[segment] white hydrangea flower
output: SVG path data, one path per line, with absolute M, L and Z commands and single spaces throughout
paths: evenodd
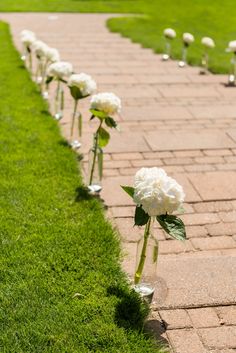
M 34 32 L 26 30 L 23 30 L 21 33 L 21 41 L 24 45 L 28 46 L 34 44 L 35 40 L 36 42 L 36 37 L 34 33 Z
M 184 43 L 188 44 L 188 45 L 194 42 L 194 40 L 195 40 L 193 35 L 189 33 L 184 33 L 183 35 L 183 39 Z
M 164 33 L 164 36 L 170 39 L 174 39 L 176 37 L 176 33 L 174 29 L 170 28 L 166 28 L 163 33 Z
M 112 93 L 100 93 L 91 97 L 91 109 L 93 109 L 101 111 L 108 115 L 112 115 L 117 113 L 120 112 L 121 108 L 121 101 L 119 97 Z
M 47 47 L 45 52 L 45 56 L 48 61 L 52 63 L 60 61 L 60 56 L 58 50 L 54 48 L 48 47 Z
M 138 171 L 135 176 L 134 193 L 134 202 L 138 205 L 142 205 L 143 210 L 150 216 L 156 216 L 161 215 L 170 214 L 179 209 L 182 204 L 184 200 L 185 196 L 182 186 L 177 183 L 174 179 L 168 176 L 164 170 L 160 168 L 155 167 L 153 168 L 143 168 Z
M 81 74 L 72 74 L 69 79 L 68 82 L 68 86 L 70 87 L 74 86 L 78 88 L 79 88 L 80 92 L 81 92 L 82 96 L 87 96 L 92 94 L 96 92 L 97 86 L 96 82 L 93 80 L 91 76 L 84 73 L 79 73 Z
M 236 52 L 236 40 L 232 41 L 230 41 L 228 45 L 228 51 L 235 52 Z
M 201 41 L 201 44 L 208 48 L 213 48 L 215 47 L 215 43 L 213 39 L 209 37 L 203 37 Z
M 33 48 L 35 52 L 36 56 L 40 58 L 45 57 L 46 53 L 48 49 L 49 48 L 47 44 L 40 40 L 36 40 L 33 44 Z
M 52 63 L 48 68 L 47 74 L 50 76 L 55 77 L 61 79 L 64 77 L 68 77 L 72 74 L 73 68 L 71 63 L 62 61 L 57 61 L 59 62 Z
M 29 30 L 25 30 L 27 29 L 23 30 L 22 30 L 20 34 L 21 38 L 22 37 L 26 35 L 32 35 L 36 37 L 34 32 Z

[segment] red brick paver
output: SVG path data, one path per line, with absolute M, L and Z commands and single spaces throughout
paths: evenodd
M 144 230 L 133 228 L 133 217 L 134 208 L 132 201 L 120 188 L 120 184 L 132 185 L 134 173 L 142 166 L 161 166 L 184 186 L 186 193 L 186 212 L 182 217 L 186 224 L 188 239 L 185 244 L 172 240 L 156 227 L 155 231 L 160 240 L 160 256 L 157 286 L 152 322 L 164 321 L 167 330 L 163 337 L 168 339 L 174 353 L 232 353 L 236 351 L 236 161 L 236 88 L 227 88 L 222 84 L 228 79 L 223 75 L 200 76 L 198 68 L 187 67 L 181 70 L 174 61 L 162 62 L 161 57 L 117 34 L 110 34 L 104 25 L 110 15 L 57 14 L 53 19 L 50 14 L 1 14 L 1 18 L 9 22 L 17 46 L 19 46 L 19 32 L 25 28 L 35 31 L 38 37 L 60 50 L 62 58 L 73 63 L 75 71 L 83 71 L 92 75 L 97 80 L 100 91 L 107 90 L 112 91 L 120 96 L 123 102 L 123 112 L 118 119 L 121 127 L 121 133 L 113 132 L 111 141 L 105 152 L 105 175 L 103 197 L 109 208 L 108 212 L 119 229 L 124 248 L 124 269 L 132 276 L 137 239 Z M 84 168 L 87 162 L 86 153 L 91 144 L 91 134 L 94 126 L 86 123 L 83 136 Z M 62 121 L 62 131 L 67 137 L 71 113 L 71 99 L 67 91 L 66 100 L 66 114 Z M 88 100 L 80 104 L 86 120 L 90 117 L 87 112 Z

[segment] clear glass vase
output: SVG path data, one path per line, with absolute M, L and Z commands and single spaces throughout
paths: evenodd
M 34 80 L 39 87 L 40 87 L 40 86 L 42 82 L 42 63 L 41 59 L 37 56 L 37 61 L 36 68 L 34 76 Z
M 230 67 L 230 71 L 228 79 L 228 85 L 231 86 L 235 86 L 236 82 L 236 54 L 235 52 L 232 58 L 231 57 Z
M 54 115 L 55 119 L 59 121 L 60 120 L 63 118 L 64 106 L 64 91 L 62 86 L 60 80 L 58 80 L 57 84 L 56 93 L 55 91 L 54 106 Z
M 27 50 L 25 45 L 23 45 L 21 53 L 21 59 L 24 63 L 26 61 L 27 57 Z
M 201 74 L 203 75 L 208 73 L 209 61 L 209 56 L 206 50 L 205 52 L 202 56 L 202 60 L 201 61 L 202 67 L 200 71 L 200 75 Z
M 78 134 L 80 138 L 82 134 L 82 117 L 81 113 L 77 111 L 78 104 L 78 100 L 75 100 L 74 103 L 74 108 L 71 120 L 70 135 L 70 146 L 74 149 L 78 149 L 81 147 L 81 143 L 78 139 L 74 139 L 74 132 L 76 121 L 78 122 Z
M 188 45 L 186 44 L 183 45 L 182 54 L 182 60 L 180 60 L 178 65 L 180 66 L 178 67 L 182 67 L 181 68 L 186 66 L 187 62 L 187 55 Z
M 103 174 L 103 151 L 98 145 L 98 133 L 94 134 L 94 140 L 92 149 L 90 149 L 89 154 L 88 175 L 88 187 L 89 191 L 93 194 L 99 194 L 102 189 L 102 183 L 101 185 Z
M 134 287 L 135 291 L 139 293 L 141 297 L 145 300 L 150 304 L 152 301 L 155 289 L 155 285 L 157 281 L 157 272 L 158 250 L 158 239 L 154 236 L 153 231 L 154 219 L 150 218 L 148 222 L 145 227 L 144 235 L 141 237 L 137 243 L 136 256 L 136 260 L 134 278 Z
M 162 60 L 165 61 L 169 60 L 171 53 L 171 40 L 167 38 L 166 39 L 165 48 L 165 52 L 162 57 Z
M 21 56 L 21 60 L 24 61 L 25 65 L 30 72 L 32 72 L 32 55 L 31 48 L 28 46 L 23 46 L 22 54 Z
M 47 60 L 42 63 L 41 72 L 42 72 L 41 77 L 41 81 L 40 88 L 42 97 L 46 100 L 50 99 L 49 98 L 49 96 L 48 87 L 49 87 L 46 81 L 47 77 L 47 72 L 48 62 Z

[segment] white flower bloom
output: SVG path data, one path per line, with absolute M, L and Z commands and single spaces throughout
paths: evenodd
M 236 52 L 236 40 L 232 41 L 230 41 L 228 45 L 228 51 L 235 52 Z
M 121 102 L 119 97 L 112 93 L 100 93 L 91 97 L 91 109 L 93 109 L 101 111 L 107 114 L 108 115 L 112 115 L 117 113 L 120 112 L 121 108 Z
M 33 46 L 36 56 L 40 58 L 45 57 L 47 51 L 49 47 L 48 48 L 47 44 L 40 40 L 36 40 L 33 44 Z
M 189 33 L 184 33 L 183 35 L 183 39 L 184 43 L 188 44 L 188 45 L 194 42 L 194 40 L 195 40 L 193 35 Z
M 182 186 L 179 185 L 173 178 L 169 177 L 163 169 L 154 167 L 155 168 L 143 168 L 138 171 L 135 176 L 134 193 L 134 202 L 138 205 L 142 205 L 143 210 L 150 216 L 154 216 L 163 215 L 167 213 L 170 214 L 177 210 L 183 202 L 185 197 Z
M 201 44 L 208 48 L 213 48 L 215 47 L 215 43 L 213 39 L 209 37 L 203 37 L 201 41 Z
M 34 32 L 29 30 L 22 30 L 20 34 L 21 39 L 22 37 L 30 35 L 28 36 L 34 36 L 35 40 L 36 38 L 36 36 Z
M 23 30 L 21 33 L 21 41 L 24 45 L 28 46 L 33 44 L 36 40 L 36 36 L 35 36 L 34 32 L 29 31 L 27 30 Z
M 80 91 L 83 96 L 87 96 L 92 94 L 96 92 L 97 86 L 96 82 L 93 80 L 91 76 L 84 73 L 79 73 L 81 74 L 72 74 L 69 79 L 68 82 L 68 86 L 73 87 L 71 86 L 76 86 Z
M 163 33 L 164 33 L 164 36 L 170 39 L 174 39 L 176 37 L 176 33 L 175 30 L 174 30 L 170 28 L 166 28 Z
M 45 52 L 45 56 L 48 61 L 52 63 L 60 61 L 60 56 L 58 50 L 54 48 L 48 47 L 47 47 Z
M 60 61 L 58 62 L 52 63 L 48 68 L 48 73 L 47 71 L 48 76 L 52 76 L 61 79 L 64 77 L 68 77 L 72 74 L 73 68 L 71 63 L 67 62 Z

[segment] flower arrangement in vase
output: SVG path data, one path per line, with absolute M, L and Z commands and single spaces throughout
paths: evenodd
M 162 60 L 165 61 L 169 60 L 169 59 L 171 56 L 171 47 L 172 41 L 175 37 L 176 39 L 176 33 L 174 29 L 170 28 L 166 28 L 163 33 L 165 38 L 165 52 L 162 57 Z
M 153 233 L 153 224 L 157 221 L 162 229 L 171 237 L 175 239 L 182 240 L 186 238 L 185 226 L 181 219 L 172 213 L 180 210 L 184 201 L 185 195 L 182 186 L 177 183 L 177 181 L 167 175 L 165 171 L 160 168 L 154 167 L 152 168 L 143 168 L 138 171 L 135 176 L 134 187 L 126 186 L 122 186 L 123 190 L 131 196 L 136 206 L 134 220 L 135 226 L 145 226 L 144 234 L 138 243 L 136 257 L 137 257 L 134 276 L 134 289 L 145 299 L 150 303 L 154 294 L 156 277 L 156 271 L 158 256 L 158 240 Z
M 117 128 L 117 124 L 113 117 L 116 114 L 120 112 L 121 108 L 121 101 L 114 93 L 104 93 L 100 93 L 92 96 L 90 104 L 90 111 L 92 114 L 91 119 L 92 121 L 95 117 L 98 121 L 98 126 L 96 131 L 93 137 L 93 143 L 92 147 L 89 152 L 89 159 L 88 182 L 88 189 L 92 194 L 96 194 L 100 192 L 102 188 L 101 186 L 101 182 L 103 175 L 103 149 L 108 143 L 110 139 L 110 135 L 108 131 L 103 127 L 104 125 L 109 128 Z
M 96 92 L 97 86 L 96 82 L 92 78 L 92 77 L 84 73 L 79 74 L 72 74 L 69 78 L 68 82 L 68 86 L 70 90 L 71 95 L 74 100 L 74 106 L 71 123 L 70 134 L 70 144 L 72 148 L 76 149 L 80 148 L 81 144 L 78 140 L 74 139 L 73 140 L 75 123 L 77 119 L 78 125 L 78 132 L 80 139 L 82 135 L 82 116 L 81 112 L 78 112 L 78 105 L 79 101 L 90 96 Z
M 183 41 L 182 58 L 181 62 L 180 60 L 178 66 L 181 68 L 185 67 L 187 63 L 187 59 L 188 49 L 190 45 L 191 44 L 195 41 L 194 36 L 190 33 L 183 33 L 183 38 L 182 36 Z
M 60 61 L 53 63 L 48 67 L 47 74 L 46 84 L 49 85 L 54 79 L 57 83 L 56 92 L 55 91 L 54 102 L 54 116 L 56 120 L 61 120 L 63 116 L 64 106 L 64 91 L 63 84 L 67 84 L 66 78 L 67 79 L 72 74 L 73 70 L 72 64 L 68 62 Z

